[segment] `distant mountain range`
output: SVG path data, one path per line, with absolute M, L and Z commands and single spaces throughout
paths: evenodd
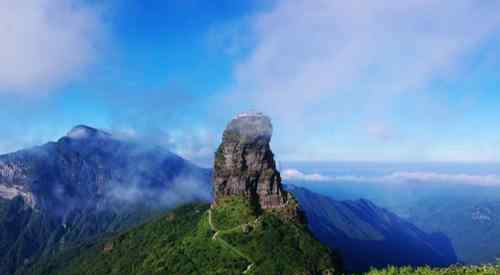
M 368 271 L 372 267 L 385 267 L 389 265 L 402 266 L 417 266 L 426 265 L 441 267 L 457 263 L 457 258 L 450 240 L 444 234 L 438 233 L 427 234 L 416 226 L 385 209 L 378 207 L 370 201 L 364 199 L 353 201 L 337 201 L 325 196 L 315 193 L 303 188 L 291 185 L 287 188 L 295 195 L 306 214 L 311 230 L 318 239 L 332 248 L 340 252 L 346 270 L 354 272 Z
M 459 184 L 451 180 L 447 182 L 406 182 L 399 184 L 376 184 L 372 183 L 331 181 L 323 182 L 306 182 L 292 181 L 295 185 L 304 187 L 311 191 L 325 195 L 334 200 L 356 200 L 360 198 L 364 198 L 396 214 L 426 232 L 442 232 L 450 239 L 459 261 L 465 264 L 474 264 L 497 263 L 500 258 L 500 187 L 495 185 L 489 186 L 483 186 L 475 184 Z M 499 173 L 498 165 L 488 164 L 487 168 L 477 164 L 448 164 L 449 168 L 441 173 L 447 174 L 456 173 L 467 173 L 471 175 L 495 175 Z M 376 167 L 371 169 L 379 174 L 380 169 Z M 396 167 L 396 171 L 402 168 Z M 426 170 L 432 172 L 437 170 Z M 418 166 L 412 169 L 419 169 Z
M 444 232 L 451 239 L 454 246 L 461 259 L 468 264 L 474 264 L 497 263 L 500 258 L 500 200 L 487 200 L 477 201 L 471 198 L 465 199 L 459 200 L 447 200 L 432 199 L 422 200 L 421 203 L 411 208 L 409 215 L 409 221 L 427 230 Z
M 166 150 L 117 138 L 105 132 L 86 126 L 77 126 L 56 142 L 0 156 L 0 274 L 14 274 L 16 270 L 22 274 L 32 266 L 45 268 L 57 258 L 63 263 L 81 256 L 74 251 L 87 251 L 84 247 L 102 244 L 108 238 L 150 220 L 176 205 L 197 201 L 207 202 L 212 199 L 212 172 L 207 169 L 202 169 Z M 301 188 L 289 186 L 289 190 L 296 196 L 309 221 L 309 227 L 315 237 L 341 255 L 346 269 L 352 271 L 365 271 L 369 266 L 404 265 L 428 265 L 441 266 L 457 262 L 450 241 L 442 234 L 426 234 L 408 222 L 366 200 L 339 202 Z M 199 219 L 205 219 L 199 211 L 206 209 L 204 205 L 177 209 L 179 215 L 194 215 Z M 165 230 L 171 226 L 147 223 L 144 227 L 162 231 L 156 226 L 166 226 Z M 161 246 L 162 235 L 152 238 L 153 245 Z M 287 226 L 283 227 L 270 221 L 278 230 L 290 230 Z M 129 232 L 138 232 L 142 229 Z

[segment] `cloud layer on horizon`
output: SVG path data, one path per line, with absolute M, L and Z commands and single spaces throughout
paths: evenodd
M 286 169 L 282 171 L 281 170 L 281 175 L 282 179 L 286 180 L 297 181 L 295 180 L 306 181 L 330 181 L 333 179 L 332 178 L 318 173 L 306 174 L 296 169 Z
M 286 169 L 280 173 L 285 181 L 327 182 L 329 183 L 340 182 L 344 182 L 376 184 L 397 184 L 418 183 L 427 184 L 431 183 L 448 184 L 458 184 L 484 186 L 496 187 L 500 187 L 500 175 L 492 174 L 481 175 L 479 174 L 452 173 L 443 173 L 422 171 L 418 172 L 409 172 L 405 171 L 392 173 L 380 176 L 360 176 L 354 175 L 328 176 L 316 173 L 311 174 L 307 174 L 295 169 Z

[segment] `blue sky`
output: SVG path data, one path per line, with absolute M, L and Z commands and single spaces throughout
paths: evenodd
M 0 47 L 0 118 L 3 129 L 0 134 L 0 152 L 7 152 L 57 139 L 77 124 L 85 124 L 161 144 L 191 159 L 208 164 L 224 126 L 238 111 L 259 110 L 271 116 L 276 127 L 272 145 L 280 160 L 459 161 L 477 161 L 496 162 L 500 160 L 500 131 L 496 121 L 500 114 L 500 18 L 498 1 L 402 1 L 387 0 L 369 4 L 364 1 L 307 0 L 239 1 L 138 1 L 28 0 L 0 3 L 0 36 L 4 42 Z

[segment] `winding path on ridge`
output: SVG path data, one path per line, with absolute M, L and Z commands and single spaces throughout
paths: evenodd
M 222 245 L 223 246 L 231 250 L 241 257 L 245 258 L 250 263 L 247 267 L 243 272 L 243 274 L 245 274 L 251 271 L 251 270 L 255 265 L 254 261 L 248 256 L 240 250 L 226 242 L 225 240 L 218 236 L 220 232 L 222 232 L 226 231 L 226 232 L 234 230 L 238 228 L 243 228 L 241 227 L 247 224 L 245 224 L 239 225 L 233 228 L 221 231 L 217 230 L 213 223 L 212 218 L 212 209 L 208 209 L 208 220 L 210 228 L 215 232 L 213 236 L 212 235 L 212 240 L 217 241 L 219 241 Z

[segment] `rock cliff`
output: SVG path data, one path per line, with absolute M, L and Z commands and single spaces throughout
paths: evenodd
M 215 154 L 214 171 L 215 206 L 220 198 L 238 195 L 247 197 L 258 210 L 275 209 L 283 210 L 287 216 L 293 218 L 301 215 L 294 197 L 283 189 L 280 175 L 275 165 L 274 156 L 269 144 L 272 136 L 272 124 L 268 117 L 260 113 L 242 113 L 232 120 L 224 130 L 222 142 Z

